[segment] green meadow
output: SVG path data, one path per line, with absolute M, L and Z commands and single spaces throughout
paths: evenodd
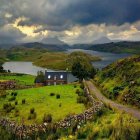
M 0 98 L 0 103 L 1 101 L 0 108 L 4 116 L 4 114 L 14 120 L 16 120 L 19 122 L 22 120 L 26 124 L 31 124 L 35 122 L 37 123 L 41 123 L 43 119 L 44 114 L 51 114 L 54 122 L 64 118 L 67 115 L 71 114 L 75 114 L 83 112 L 85 109 L 84 104 L 78 104 L 77 101 L 77 97 L 78 95 L 74 92 L 78 89 L 80 89 L 79 85 L 76 87 L 73 86 L 75 85 L 59 85 L 57 86 L 49 86 L 37 88 L 28 89 L 24 90 L 18 90 L 16 91 L 17 93 L 16 99 L 13 101 L 9 101 L 9 100 L 12 96 L 10 92 L 12 92 L 13 91 L 9 91 L 9 95 L 6 96 L 6 98 Z M 4 113 L 3 106 L 4 103 L 11 103 L 11 104 L 16 107 L 9 113 Z M 30 109 L 33 108 L 34 108 L 36 115 L 36 119 L 34 119 L 28 120 L 28 116 L 30 115 Z M 55 98 L 57 94 L 61 95 L 59 99 Z M 22 100 L 25 99 L 25 104 L 22 104 Z M 16 115 L 15 114 L 16 110 L 18 110 L 18 116 Z M 56 94 L 53 96 L 49 95 L 52 93 Z M 18 104 L 16 106 L 15 103 L 17 100 Z
M 34 84 L 35 76 L 23 74 L 0 74 L 0 81 L 7 80 L 16 80 L 19 84 L 24 85 L 33 85 Z

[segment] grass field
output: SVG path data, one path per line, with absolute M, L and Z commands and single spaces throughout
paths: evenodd
M 7 75 L 3 74 L 0 74 L 0 81 L 9 80 L 16 80 L 19 84 L 26 85 L 33 85 L 34 83 L 35 76 L 23 74 L 5 74 Z
M 79 89 L 79 85 L 75 88 L 74 89 L 74 85 L 60 85 L 56 86 L 50 86 L 37 88 L 22 90 L 18 90 L 17 92 L 16 101 L 18 101 L 18 105 L 14 106 L 19 110 L 19 116 L 17 117 L 15 117 L 15 108 L 11 113 L 5 114 L 12 119 L 17 120 L 19 123 L 22 117 L 23 120 L 25 120 L 25 123 L 28 124 L 35 122 L 37 123 L 41 123 L 42 121 L 42 119 L 45 113 L 48 114 L 52 114 L 53 119 L 54 121 L 62 119 L 67 115 L 70 114 L 79 113 L 83 112 L 85 108 L 84 105 L 85 104 L 78 104 L 77 101 L 77 96 L 78 96 L 75 92 L 78 87 Z M 34 108 L 36 113 L 37 113 L 37 118 L 34 120 L 28 120 L 28 117 L 30 113 L 30 109 L 33 108 Z M 0 99 L 0 109 L 3 110 L 3 104 L 5 103 L 9 103 L 8 99 L 11 98 L 11 94 L 9 94 L 5 99 L 3 98 Z M 56 99 L 56 94 L 60 94 L 60 99 Z M 24 104 L 22 104 L 22 99 L 26 99 L 26 103 Z M 50 96 L 50 93 L 55 93 L 55 96 Z M 15 103 L 15 101 L 12 101 L 10 102 L 13 106 Z

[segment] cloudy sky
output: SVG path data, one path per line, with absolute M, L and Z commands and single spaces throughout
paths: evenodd
M 140 40 L 140 0 L 0 0 L 0 43 L 9 43 L 26 42 L 39 41 L 44 38 L 51 37 L 57 37 L 67 43 L 73 44 L 74 43 L 89 43 L 101 37 L 106 36 L 111 39 L 120 40 Z

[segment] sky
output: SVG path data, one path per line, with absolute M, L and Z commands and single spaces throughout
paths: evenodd
M 40 42 L 44 38 L 58 37 L 61 40 L 69 44 L 82 43 L 90 43 L 99 38 L 105 36 L 113 40 L 125 40 L 140 41 L 140 0 L 0 0 L 0 44 L 5 43 L 10 43 L 33 42 Z

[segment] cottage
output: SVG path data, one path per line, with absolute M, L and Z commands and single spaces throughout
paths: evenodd
M 70 72 L 64 71 L 57 71 L 53 72 L 45 71 L 45 84 L 48 85 L 60 85 L 67 84 L 73 82 L 77 80 L 77 78 L 73 76 Z

